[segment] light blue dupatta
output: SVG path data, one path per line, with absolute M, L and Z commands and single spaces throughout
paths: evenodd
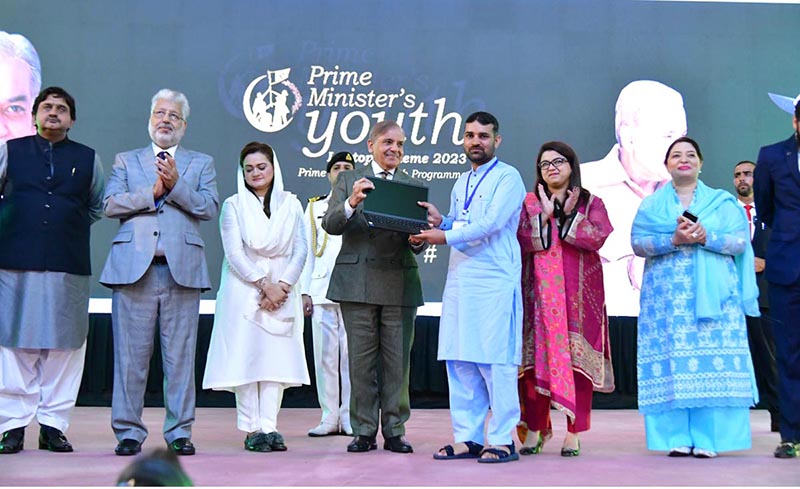
M 724 190 L 711 188 L 698 180 L 694 198 L 687 210 L 696 216 L 707 232 L 708 240 L 717 235 L 739 236 L 741 240 L 747 242 L 743 252 L 734 256 L 734 262 L 737 270 L 739 291 L 745 314 L 749 316 L 759 316 L 758 295 L 754 266 L 754 254 L 748 239 L 749 227 L 743 210 L 737 203 L 733 195 Z M 732 294 L 734 285 L 725 280 L 725 261 L 729 255 L 725 255 L 709 250 L 699 245 L 690 245 L 698 248 L 695 257 L 694 276 L 696 287 L 696 319 L 715 319 L 722 315 L 722 305 Z M 672 184 L 662 187 L 645 200 L 636 216 L 634 225 L 648 234 L 673 234 L 677 224 L 677 220 L 683 209 Z

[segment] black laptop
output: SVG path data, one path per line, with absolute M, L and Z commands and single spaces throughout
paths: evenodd
M 375 177 L 366 177 L 374 184 L 375 188 L 369 192 L 363 203 L 363 212 L 370 226 L 372 227 L 411 234 L 417 234 L 420 230 L 429 228 L 426 209 L 417 205 L 418 200 L 428 202 L 428 188 L 423 186 Z

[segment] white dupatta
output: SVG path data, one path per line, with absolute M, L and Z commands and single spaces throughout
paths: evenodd
M 297 222 L 292 213 L 292 194 L 285 191 L 277 156 L 273 149 L 273 167 L 274 173 L 270 205 L 271 218 L 267 218 L 260 199 L 246 187 L 241 165 L 237 173 L 237 191 L 239 207 L 238 217 L 239 227 L 244 247 L 250 251 L 249 255 L 256 258 L 258 264 L 266 274 L 267 279 L 272 283 L 276 270 L 283 271 L 291 256 L 294 237 L 297 230 Z M 286 302 L 274 312 L 255 306 L 245 308 L 244 315 L 245 319 L 274 335 L 291 336 L 295 319 L 298 294 L 292 289 Z

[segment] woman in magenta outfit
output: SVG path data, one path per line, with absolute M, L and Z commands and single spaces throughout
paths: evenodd
M 592 391 L 609 392 L 614 390 L 601 262 L 598 251 L 613 229 L 602 201 L 580 186 L 580 165 L 574 150 L 565 143 L 553 141 L 543 144 L 537 157 L 536 190 L 527 194 L 522 210 L 518 233 L 523 262 L 522 279 L 524 312 L 522 358 L 519 383 L 521 419 L 517 432 L 523 444 L 520 454 L 527 455 L 539 453 L 547 440 L 552 437 L 551 404 L 566 415 L 568 431 L 561 450 L 562 456 L 578 456 L 580 451 L 579 433 L 590 429 Z

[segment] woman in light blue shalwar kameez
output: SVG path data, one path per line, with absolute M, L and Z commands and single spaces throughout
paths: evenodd
M 718 452 L 749 449 L 751 445 L 749 407 L 758 401 L 744 315 L 758 316 L 754 263 L 747 219 L 731 193 L 708 187 L 697 178 L 703 163 L 699 145 L 686 136 L 675 141 L 667 152 L 665 163 L 673 181 L 642 201 L 633 224 L 631 242 L 635 253 L 646 258 L 640 303 L 641 309 L 638 325 L 638 376 L 639 410 L 644 415 L 648 450 L 669 451 L 670 456 L 716 457 Z

